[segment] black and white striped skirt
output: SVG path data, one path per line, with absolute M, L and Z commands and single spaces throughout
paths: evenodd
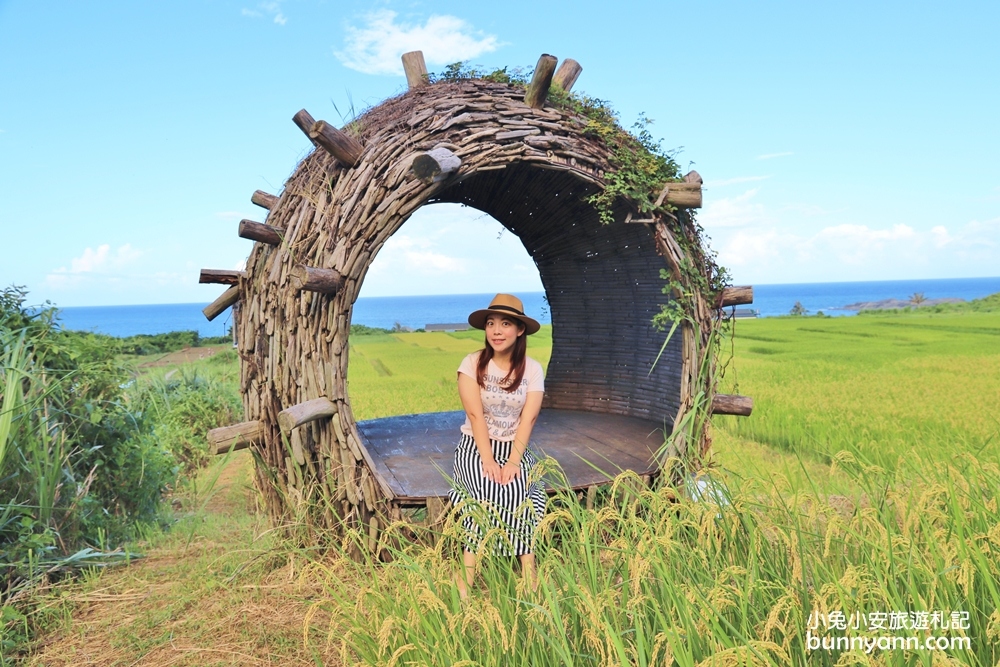
M 489 537 L 489 550 L 503 556 L 533 554 L 535 529 L 545 512 L 546 496 L 540 480 L 533 479 L 532 472 L 538 461 L 530 450 L 525 451 L 520 462 L 520 474 L 504 486 L 483 476 L 481 457 L 472 436 L 463 434 L 455 452 L 454 475 L 456 486 L 451 493 L 451 501 L 459 509 L 466 540 L 466 550 L 477 553 L 484 536 Z M 502 466 L 510 457 L 513 442 L 490 440 L 495 461 Z

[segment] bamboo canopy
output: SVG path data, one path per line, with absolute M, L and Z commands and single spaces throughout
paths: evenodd
M 569 410 L 642 420 L 669 430 L 692 410 L 697 396 L 715 393 L 698 374 L 722 299 L 710 303 L 694 289 L 688 313 L 701 327 L 684 326 L 663 350 L 664 335 L 649 324 L 666 297 L 659 271 L 665 267 L 677 282 L 687 283 L 681 264 L 705 265 L 694 224 L 684 207 L 701 205 L 701 178 L 695 173 L 663 189 L 658 200 L 677 207 L 672 214 L 640 214 L 632 201 L 616 202 L 614 224 L 603 224 L 586 197 L 600 191 L 611 165 L 609 147 L 587 129 L 586 119 L 545 102 L 552 79 L 568 90 L 583 69 L 570 59 L 556 72 L 556 58 L 544 54 L 529 89 L 481 80 L 429 83 L 422 57 L 416 52 L 404 55 L 410 90 L 375 107 L 341 130 L 301 110 L 293 119 L 316 148 L 299 164 L 278 195 L 256 192 L 253 201 L 269 210 L 263 224 L 244 220 L 239 235 L 256 240 L 245 269 L 221 301 L 230 304 L 237 289 L 240 303 L 235 318 L 246 426 L 213 436 L 221 452 L 232 443 L 253 447 L 259 455 L 257 478 L 272 517 L 286 516 L 290 498 L 314 498 L 324 510 L 314 520 L 329 527 L 362 522 L 372 533 L 401 517 L 401 495 L 356 423 L 347 389 L 348 339 L 352 310 L 367 271 L 382 246 L 420 206 L 437 202 L 465 203 L 492 215 L 520 239 L 538 267 L 551 312 L 553 339 L 543 410 Z M 747 410 L 737 397 L 718 401 L 718 413 L 742 413 Z M 709 447 L 707 433 L 697 442 L 677 441 L 677 454 Z M 427 506 L 440 509 L 441 497 L 425 493 Z M 726 296 L 725 303 L 746 301 L 743 292 Z

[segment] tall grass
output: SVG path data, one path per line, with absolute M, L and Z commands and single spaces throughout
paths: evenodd
M 512 571 L 510 560 L 484 556 L 477 592 L 463 605 L 454 582 L 460 529 L 449 523 L 433 548 L 393 538 L 394 526 L 382 538 L 393 559 L 385 566 L 339 558 L 332 566 L 317 561 L 316 571 L 325 575 L 332 618 L 328 638 L 339 646 L 344 665 L 558 665 L 843 664 L 867 661 L 863 654 L 808 649 L 805 626 L 811 612 L 967 611 L 972 626 L 935 634 L 971 637 L 971 650 L 941 653 L 962 663 L 992 667 L 1000 657 L 1000 596 L 998 592 L 1000 533 L 997 509 L 1000 468 L 963 456 L 943 468 L 914 459 L 889 472 L 846 452 L 836 460 L 869 498 L 863 505 L 846 507 L 809 492 L 788 496 L 758 481 L 729 482 L 718 502 L 677 501 L 670 489 L 636 492 L 633 478 L 619 476 L 601 507 L 587 511 L 572 493 L 556 494 L 538 532 L 539 589 L 533 593 Z M 875 651 L 879 664 L 906 665 L 932 661 L 928 651 Z M 905 630 L 890 634 L 926 636 L 932 632 Z M 862 629 L 854 635 L 879 635 Z
M 0 602 L 9 602 L 43 576 L 53 576 L 134 535 L 137 526 L 157 519 L 161 494 L 173 474 L 173 463 L 168 453 L 154 443 L 136 439 L 146 426 L 140 413 L 131 410 L 123 388 L 129 379 L 129 370 L 120 362 L 117 347 L 92 334 L 74 334 L 60 331 L 51 308 L 24 308 L 24 290 L 9 288 L 0 293 L 0 469 Z
M 25 331 L 15 337 L 11 332 L 0 332 L 0 346 L 2 346 L 2 366 L 4 377 L 4 386 L 3 399 L 0 403 L 0 470 L 2 472 L 9 444 L 14 440 L 12 430 L 15 414 L 22 410 L 23 396 L 23 388 L 22 381 L 25 377 L 29 360 L 25 353 Z
M 242 404 L 234 371 L 238 373 L 235 356 L 222 352 L 201 363 L 164 372 L 160 370 L 138 378 L 129 392 L 129 400 L 152 426 L 141 436 L 156 443 L 170 451 L 183 473 L 188 476 L 209 463 L 214 453 L 209 450 L 206 434 L 212 428 L 241 421 L 243 412 Z

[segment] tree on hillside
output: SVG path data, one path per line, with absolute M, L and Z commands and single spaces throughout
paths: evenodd
M 913 305 L 918 307 L 927 300 L 923 292 L 916 292 L 910 297 L 910 301 Z
M 802 316 L 807 315 L 809 311 L 797 300 L 794 305 L 790 311 L 790 314 L 796 316 Z

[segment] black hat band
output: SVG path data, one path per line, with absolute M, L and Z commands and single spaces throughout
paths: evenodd
M 512 307 L 503 305 L 492 305 L 486 310 L 503 310 L 511 312 L 526 317 L 524 313 Z

